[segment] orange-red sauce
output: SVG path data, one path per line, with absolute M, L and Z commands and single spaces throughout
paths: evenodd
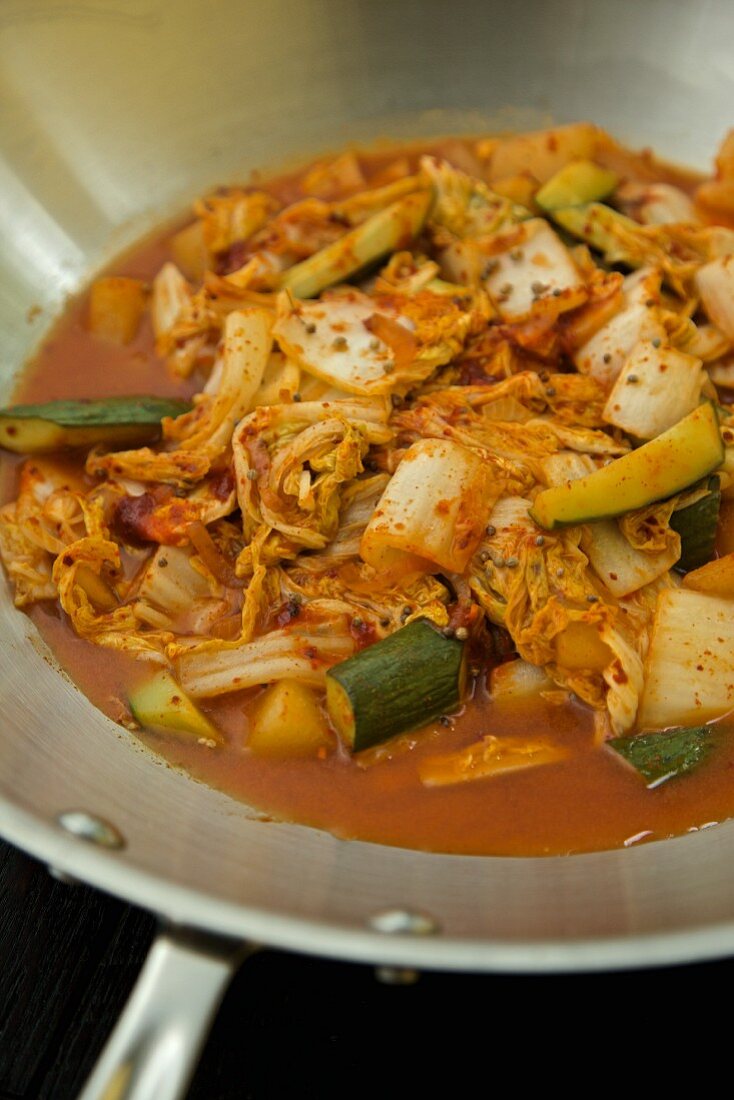
M 343 837 L 456 853 L 524 855 L 554 854 L 602 849 L 675 835 L 734 815 L 734 738 L 723 726 L 710 759 L 687 777 L 648 791 L 641 779 L 608 750 L 594 746 L 592 712 L 580 705 L 498 705 L 490 702 L 481 676 L 472 698 L 448 728 L 438 723 L 385 747 L 379 762 L 366 763 L 339 750 L 326 760 L 270 760 L 257 758 L 247 750 L 247 706 L 257 692 L 241 693 L 201 704 L 227 735 L 226 747 L 215 749 L 142 733 L 147 744 L 172 764 L 270 815 L 325 828 Z M 17 401 L 140 393 L 187 396 L 198 388 L 197 379 L 184 382 L 171 378 L 153 352 L 151 331 L 146 320 L 132 344 L 122 348 L 93 337 L 85 330 L 86 295 L 72 302 L 26 371 L 16 393 Z M 425 789 L 417 776 L 420 759 L 466 745 L 485 734 L 531 734 L 546 730 L 573 752 L 561 763 L 443 788 Z M 57 608 L 44 603 L 31 609 L 31 617 L 65 669 L 97 706 L 117 721 L 125 716 L 127 692 L 146 672 L 129 656 L 104 650 L 76 637 Z M 169 256 L 168 243 L 172 228 L 116 261 L 112 273 L 150 279 Z M 283 201 L 298 198 L 297 175 L 265 183 Z M 376 173 L 395 154 L 366 161 Z M 677 172 L 665 175 L 680 186 L 693 179 Z M 727 540 L 734 539 L 732 515 L 722 524 Z

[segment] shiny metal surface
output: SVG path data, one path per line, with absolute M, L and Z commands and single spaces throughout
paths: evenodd
M 72 835 L 103 848 L 118 850 L 125 846 L 125 841 L 123 835 L 113 824 L 100 818 L 79 810 L 71 810 L 60 813 L 57 817 L 57 821 L 60 826 Z
M 303 154 L 377 136 L 400 136 L 591 118 L 634 144 L 651 144 L 667 156 L 703 166 L 732 119 L 734 7 L 726 1 L 650 0 L 442 3 L 333 0 L 195 3 L 191 0 L 4 0 L 0 12 L 0 319 L 4 348 L 1 398 L 9 392 L 15 372 L 64 298 L 109 256 L 203 188 Z M 27 621 L 1 592 L 0 834 L 59 868 L 183 923 L 265 943 L 394 966 L 518 970 L 628 966 L 710 957 L 734 950 L 734 824 L 625 851 L 547 860 L 450 857 L 347 842 L 294 825 L 263 823 L 239 804 L 166 768 L 100 714 L 56 671 Z M 114 822 L 127 841 L 124 851 L 103 851 L 70 836 L 54 823 L 57 814 L 72 805 Z M 365 923 L 382 908 L 427 912 L 442 928 L 437 936 L 383 935 Z M 36 321 L 25 319 L 32 306 L 43 308 Z
M 235 965 L 242 961 L 246 953 L 238 944 L 205 935 L 190 936 L 169 932 L 158 937 L 152 946 L 133 993 L 79 1100 L 177 1100 L 184 1095 L 209 1026 L 230 980 Z

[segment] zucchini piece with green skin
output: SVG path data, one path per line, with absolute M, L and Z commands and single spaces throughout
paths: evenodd
M 535 196 L 536 203 L 543 209 L 549 212 L 567 207 L 583 205 L 606 198 L 617 187 L 618 177 L 615 173 L 601 167 L 592 161 L 580 160 L 567 164 L 542 186 Z
M 673 512 L 668 525 L 681 536 L 681 555 L 675 567 L 678 571 L 687 572 L 697 569 L 711 561 L 714 555 L 715 545 L 721 498 L 719 477 L 715 475 L 708 479 L 706 494 L 688 506 Z
M 160 670 L 129 693 L 128 703 L 133 716 L 144 728 L 157 732 L 172 734 L 187 740 L 223 743 L 223 738 L 220 732 L 186 695 L 173 677 L 166 670 Z
M 612 739 L 605 744 L 617 753 L 643 777 L 648 788 L 654 788 L 669 780 L 690 772 L 706 759 L 713 745 L 712 727 L 707 726 L 677 728 L 653 733 Z
M 325 248 L 287 270 L 282 277 L 280 285 L 299 298 L 314 298 L 323 290 L 335 283 L 344 281 L 386 254 L 407 246 L 420 232 L 432 202 L 432 192 L 426 188 L 408 195 L 373 215 L 364 222 Z
M 549 210 L 550 217 L 564 229 L 604 255 L 608 263 L 623 263 L 630 267 L 638 267 L 643 265 L 645 259 L 630 256 L 625 250 L 618 236 L 614 231 L 615 227 L 623 231 L 639 234 L 642 227 L 638 223 L 603 203 L 593 202 L 577 206 L 573 205 Z
M 541 527 L 551 530 L 558 526 L 583 523 L 614 517 L 669 497 L 687 488 L 719 467 L 724 459 L 724 450 L 715 409 L 707 401 L 661 435 L 582 478 L 549 488 L 538 494 L 530 510 L 530 517 Z
M 176 418 L 191 409 L 190 403 L 179 399 L 144 396 L 117 396 L 90 400 L 58 400 L 40 404 L 18 405 L 0 409 L 0 447 L 21 454 L 43 453 L 64 448 L 87 447 L 100 443 L 109 446 L 134 446 L 156 441 L 161 435 L 161 420 L 166 417 Z
M 358 752 L 399 734 L 419 728 L 442 715 L 455 711 L 462 702 L 466 679 L 465 647 L 463 642 L 445 636 L 424 618 L 410 624 L 330 669 L 326 676 L 328 713 L 333 725 L 351 751 Z

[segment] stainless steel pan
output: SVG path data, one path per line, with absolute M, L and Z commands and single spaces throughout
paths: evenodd
M 210 185 L 349 141 L 592 118 L 634 145 L 648 143 L 672 158 L 704 166 L 734 116 L 734 7 L 725 0 L 613 0 L 561 0 L 460 3 L 375 0 L 169 0 L 5 0 L 0 7 L 0 325 L 3 336 L 2 395 L 8 396 L 14 374 L 65 297 L 116 251 Z M 163 766 L 91 706 L 59 672 L 26 620 L 1 593 L 0 833 L 61 871 L 154 910 L 174 929 L 154 949 L 132 1011 L 86 1096 L 107 1096 L 112 1072 L 118 1096 L 175 1096 L 180 1089 L 202 1025 L 220 994 L 238 944 L 261 942 L 314 953 L 402 966 L 513 971 L 608 968 L 706 958 L 734 950 L 734 823 L 633 850 L 546 860 L 450 857 L 345 842 L 299 826 L 263 823 L 239 804 Z

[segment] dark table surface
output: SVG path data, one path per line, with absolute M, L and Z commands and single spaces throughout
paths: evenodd
M 734 961 L 651 971 L 581 976 L 522 977 L 424 974 L 414 986 L 390 986 L 378 982 L 371 968 L 263 951 L 243 965 L 226 995 L 190 1089 L 189 1100 L 253 1100 L 324 1096 L 374 1093 L 382 1097 L 444 1095 L 437 1083 L 439 1072 L 451 1072 L 456 1098 L 487 1091 L 499 1069 L 555 1085 L 580 1081 L 572 1054 L 585 1046 L 595 1054 L 607 1088 L 616 1070 L 628 1073 L 630 1053 L 645 1054 L 635 1073 L 648 1068 L 657 1084 L 700 1046 L 699 1022 L 713 1014 L 709 1006 L 713 989 L 729 990 L 734 972 Z M 82 886 L 67 886 L 51 878 L 40 864 L 0 842 L 0 1100 L 74 1100 L 128 996 L 156 931 L 150 914 Z M 716 1039 L 706 1030 L 707 1062 L 716 1050 Z

